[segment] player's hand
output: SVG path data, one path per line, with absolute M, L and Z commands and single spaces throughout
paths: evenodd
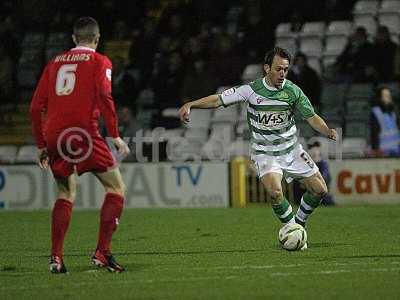
M 38 164 L 41 169 L 47 169 L 49 165 L 49 157 L 48 152 L 46 148 L 40 148 L 42 149 L 38 149 Z
M 115 146 L 117 149 L 119 154 L 124 157 L 128 155 L 130 152 L 130 150 L 127 144 L 119 137 L 115 138 L 113 138 L 112 141 Z
M 337 133 L 335 129 L 329 129 L 329 132 L 327 136 L 329 139 L 336 141 L 337 139 Z
M 190 114 L 190 105 L 191 104 L 187 103 L 180 108 L 178 113 L 179 113 L 180 120 L 185 123 L 188 123 L 190 120 L 189 116 Z

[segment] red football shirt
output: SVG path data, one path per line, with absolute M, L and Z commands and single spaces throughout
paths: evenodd
M 46 136 L 57 136 L 64 130 L 71 127 L 79 127 L 85 129 L 90 135 L 98 135 L 98 121 L 100 114 L 104 117 L 108 133 L 113 137 L 119 137 L 117 120 L 114 103 L 111 92 L 112 91 L 111 82 L 112 64 L 108 58 L 87 47 L 77 47 L 57 56 L 46 65 L 33 97 L 30 109 L 34 136 L 40 149 L 46 146 Z M 47 115 L 44 129 L 42 119 L 44 111 Z

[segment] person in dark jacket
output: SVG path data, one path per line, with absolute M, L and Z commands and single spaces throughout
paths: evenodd
M 309 66 L 307 60 L 307 56 L 301 52 L 298 52 L 295 57 L 293 66 L 289 71 L 287 78 L 291 80 L 301 88 L 308 97 L 313 106 L 318 110 L 320 106 L 320 100 L 322 87 L 321 80 L 319 76 L 316 71 Z

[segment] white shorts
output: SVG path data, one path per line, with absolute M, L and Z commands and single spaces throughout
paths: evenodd
M 251 159 L 257 172 L 257 176 L 260 178 L 269 173 L 278 173 L 284 176 L 287 182 L 290 183 L 293 179 L 297 179 L 306 178 L 316 174 L 319 170 L 317 166 L 308 153 L 304 151 L 302 145 L 298 144 L 292 151 L 287 154 L 279 156 L 274 156 L 262 154 L 251 155 Z

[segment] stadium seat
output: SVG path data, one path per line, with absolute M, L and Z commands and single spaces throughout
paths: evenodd
M 322 63 L 322 67 L 325 73 L 326 72 L 336 63 L 337 56 L 335 55 L 324 55 L 321 60 L 322 60 L 321 65 Z
M 303 26 L 301 32 L 300 31 L 300 36 L 302 39 L 310 37 L 318 37 L 320 38 L 324 37 L 325 33 L 325 30 L 326 26 L 324 22 L 306 22 Z
M 308 57 L 321 57 L 322 55 L 323 46 L 322 41 L 320 38 L 315 38 L 311 39 L 307 38 L 305 39 L 301 39 L 300 42 L 300 51 L 306 55 Z
M 347 108 L 345 116 L 346 123 L 349 121 L 355 120 L 359 120 L 366 121 L 369 119 L 370 111 L 370 107 L 369 102 L 365 101 L 349 101 L 345 104 L 347 104 Z
M 136 101 L 137 107 L 137 108 L 142 107 L 149 107 L 153 106 L 154 102 L 155 102 L 154 98 L 154 94 L 153 90 L 149 89 L 143 89 L 139 94 Z
M 347 120 L 345 126 L 344 136 L 347 137 L 356 137 L 367 138 L 369 131 L 369 129 L 365 121 L 349 120 Z
M 18 151 L 15 161 L 16 162 L 33 163 L 37 162 L 37 147 L 33 145 L 24 145 L 19 148 Z
M 343 157 L 346 158 L 357 158 L 364 157 L 367 149 L 367 143 L 365 138 L 354 138 L 348 137 L 343 139 L 342 145 L 342 149 Z
M 117 57 L 120 57 L 124 59 L 124 61 L 128 61 L 129 59 L 129 52 L 132 45 L 132 41 L 130 40 L 106 40 L 104 43 L 104 52 L 111 60 Z
M 27 49 L 22 51 L 21 55 L 19 58 L 18 63 L 18 67 L 23 68 L 41 69 L 42 62 L 42 51 L 38 51 L 37 49 Z
M 166 108 L 162 110 L 161 115 L 164 117 L 174 117 L 179 118 L 179 109 L 177 108 L 173 108 L 174 107 L 170 108 Z
M 205 128 L 203 129 L 209 128 L 211 117 L 212 111 L 210 110 L 202 109 L 198 109 L 196 110 L 192 110 L 190 116 L 190 122 L 185 125 L 189 128 Z
M 399 34 L 395 33 L 392 33 L 391 35 L 391 39 L 394 43 L 398 44 L 400 43 L 400 39 Z
M 298 136 L 305 138 L 309 138 L 313 136 L 315 136 L 316 133 L 308 123 L 304 121 L 297 121 L 296 125 L 297 129 L 297 132 Z
M 246 66 L 241 76 L 242 82 L 243 83 L 247 83 L 252 81 L 263 76 L 263 68 L 261 63 L 259 64 L 251 64 Z
M 212 123 L 219 122 L 228 122 L 235 123 L 238 118 L 238 105 L 231 105 L 227 107 L 221 107 L 217 109 L 214 110 L 211 117 L 211 121 Z
M 314 70 L 320 75 L 321 75 L 322 68 L 321 67 L 321 62 L 319 58 L 315 57 L 311 57 L 308 59 L 308 63 L 310 67 Z
M 345 47 L 347 43 L 348 39 L 349 38 L 343 35 L 338 35 L 336 36 L 330 36 L 326 38 L 325 43 L 325 47 L 323 52 L 323 56 L 337 56 L 341 54 Z
M 400 12 L 399 10 L 391 13 L 380 13 L 378 18 L 379 24 L 388 27 L 390 33 L 396 35 L 400 33 Z
M 381 3 L 379 10 L 379 13 L 385 13 L 396 12 L 400 12 L 400 1 L 398 0 L 383 0 Z
M 15 161 L 17 154 L 17 150 L 18 150 L 17 146 L 13 145 L 0 145 L 0 162 L 3 163 L 12 163 Z
M 38 78 L 40 75 L 40 69 L 22 68 L 22 67 L 17 70 L 17 79 L 18 85 L 20 88 L 31 89 L 35 88 Z
M 360 0 L 355 3 L 353 10 L 353 15 L 368 15 L 375 16 L 378 11 L 378 6 L 379 2 L 374 0 Z
M 276 28 L 275 32 L 275 36 L 277 39 L 280 38 L 295 38 L 297 37 L 297 33 L 291 31 L 291 24 L 289 23 L 280 23 Z
M 321 98 L 321 102 L 322 106 L 324 109 L 333 110 L 337 110 L 342 111 L 344 108 L 344 97 L 346 92 L 347 86 L 344 84 L 325 84 L 323 87 Z
M 333 21 L 331 22 L 330 22 L 325 33 L 327 37 L 336 36 L 348 36 L 352 31 L 352 26 L 353 26 L 352 22 L 348 21 Z
M 234 127 L 232 123 L 230 122 L 217 122 L 219 123 L 214 123 L 211 125 L 210 132 L 210 139 L 224 140 L 225 141 L 230 142 L 233 140 L 234 132 Z
M 42 32 L 26 32 L 24 36 L 21 44 L 21 48 L 22 50 L 27 49 L 32 49 L 32 48 L 36 49 L 43 48 L 45 44 L 46 37 L 44 33 Z
M 296 39 L 294 38 L 277 38 L 275 42 L 275 46 L 283 48 L 288 50 L 290 54 L 295 55 L 295 52 L 296 54 L 298 48 Z
M 354 18 L 353 22 L 353 26 L 354 28 L 359 27 L 364 27 L 366 30 L 368 34 L 369 38 L 370 38 L 375 35 L 377 27 L 377 24 L 375 18 L 372 16 L 366 15 L 362 15 Z
M 345 97 L 350 100 L 357 100 L 361 101 L 370 100 L 373 95 L 374 95 L 373 85 L 368 83 L 362 83 L 358 84 L 352 84 L 350 85 L 348 90 L 346 93 Z

